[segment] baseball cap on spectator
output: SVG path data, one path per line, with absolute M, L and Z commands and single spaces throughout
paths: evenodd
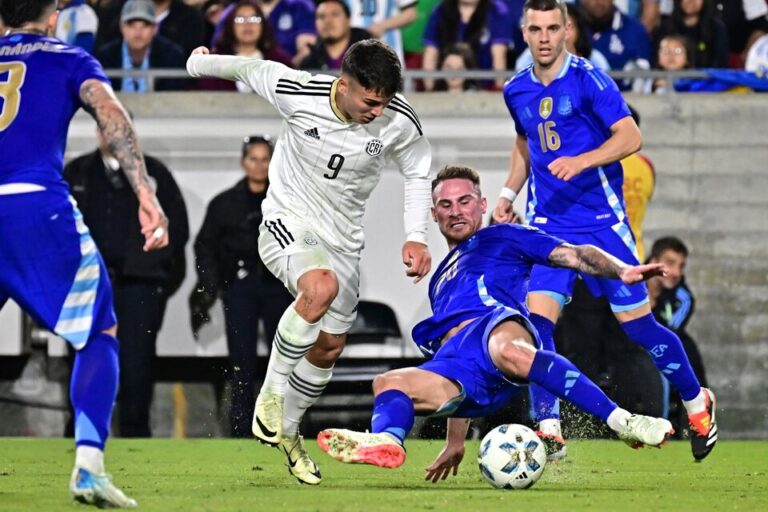
M 128 0 L 124 5 L 121 11 L 120 20 L 122 22 L 127 22 L 137 20 L 142 20 L 152 24 L 156 24 L 155 15 L 155 5 L 149 0 Z

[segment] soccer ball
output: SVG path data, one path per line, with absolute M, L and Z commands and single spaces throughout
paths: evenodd
M 546 462 L 546 448 L 535 432 L 525 426 L 517 424 L 508 424 L 499 426 L 490 431 L 482 440 L 478 455 L 478 465 L 481 473 L 487 482 L 496 488 L 511 489 L 526 489 L 532 486 L 542 475 Z

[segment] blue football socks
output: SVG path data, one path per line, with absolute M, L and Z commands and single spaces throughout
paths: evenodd
M 403 392 L 399 390 L 387 390 L 375 397 L 372 421 L 372 433 L 386 433 L 394 437 L 402 444 L 405 438 L 413 427 L 415 416 L 415 411 L 412 399 Z
M 671 331 L 657 322 L 650 312 L 646 316 L 621 324 L 629 338 L 643 347 L 649 352 L 656 366 L 678 391 L 683 400 L 692 400 L 699 394 L 701 387 L 699 382 L 694 373 L 679 337 Z
M 553 352 L 538 350 L 535 356 L 529 373 L 528 380 L 539 385 L 551 393 L 562 398 L 569 400 L 581 409 L 606 421 L 611 412 L 617 408 L 616 404 L 608 398 L 600 388 L 584 375 L 567 359 Z
M 70 395 L 75 415 L 75 440 L 77 446 L 86 445 L 103 450 L 109 433 L 109 427 L 118 385 L 119 366 L 118 361 L 118 342 L 112 335 L 100 333 L 91 337 L 85 346 L 76 353 L 70 388 Z
M 560 419 L 559 399 L 537 384 L 532 383 L 529 387 L 530 405 L 530 418 L 537 423 L 547 419 Z M 541 349 L 550 352 L 555 352 L 554 332 L 555 324 L 545 317 L 537 314 L 531 313 L 530 320 L 538 332 L 542 343 Z

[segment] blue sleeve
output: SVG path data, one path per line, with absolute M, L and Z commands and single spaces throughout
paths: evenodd
M 548 234 L 537 228 L 533 227 L 512 224 L 500 225 L 504 226 L 499 234 L 506 240 L 505 249 L 505 254 L 512 257 L 522 257 L 531 262 L 544 265 L 550 265 L 549 256 L 555 248 L 566 243 L 565 241 L 561 239 Z
M 433 10 L 428 19 L 423 35 L 423 42 L 424 46 L 432 46 L 439 47 L 438 36 L 438 27 L 441 15 L 440 3 Z
M 637 58 L 646 59 L 650 64 L 651 60 L 651 42 L 650 37 L 643 26 L 639 23 L 638 23 L 634 32 L 635 32 L 632 39 L 633 44 L 636 45 L 637 51 Z
M 96 79 L 111 85 L 111 81 L 107 78 L 101 65 L 96 59 L 81 48 L 77 47 L 70 50 L 78 54 L 71 77 L 71 94 L 77 99 L 76 104 L 80 104 L 80 87 L 87 79 Z
M 508 44 L 512 42 L 513 38 L 513 34 L 514 20 L 512 20 L 509 10 L 504 6 L 500 6 L 495 2 L 493 2 L 488 12 L 486 23 L 490 34 L 490 44 Z
M 615 81 L 601 70 L 594 68 L 589 70 L 585 70 L 582 80 L 583 89 L 591 106 L 593 112 L 607 130 L 614 124 L 625 117 L 630 116 L 631 114 L 621 94 Z

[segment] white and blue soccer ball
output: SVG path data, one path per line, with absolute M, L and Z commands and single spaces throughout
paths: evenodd
M 528 489 L 540 479 L 546 464 L 546 448 L 534 431 L 525 426 L 517 424 L 508 424 L 499 426 L 490 431 L 482 440 L 478 455 L 478 465 L 483 478 L 494 487 L 505 489 Z

